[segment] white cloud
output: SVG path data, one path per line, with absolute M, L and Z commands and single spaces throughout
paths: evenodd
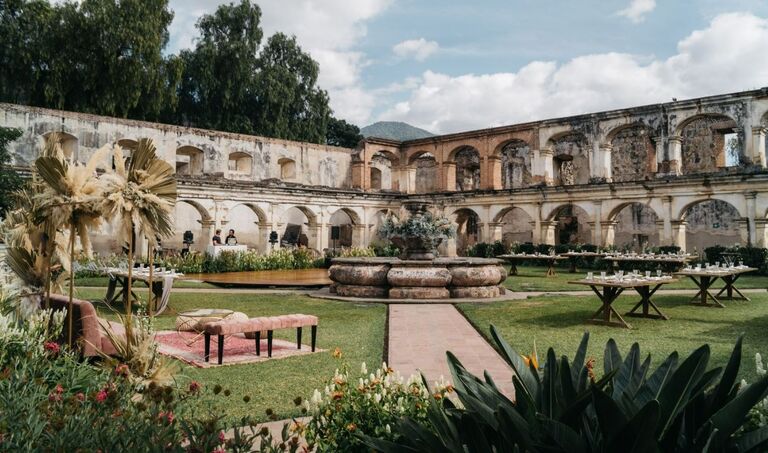
M 635 23 L 641 22 L 645 19 L 645 15 L 653 11 L 656 6 L 656 0 L 631 0 L 630 5 L 616 14 L 623 16 Z
M 296 36 L 299 43 L 320 65 L 319 85 L 329 92 L 332 107 L 336 116 L 360 124 L 367 123 L 375 103 L 375 96 L 362 88 L 361 71 L 369 63 L 364 54 L 356 50 L 356 46 L 367 34 L 366 21 L 383 12 L 393 0 L 356 0 L 352 2 L 345 0 L 262 0 L 258 2 L 262 10 L 262 25 L 265 40 L 277 31 Z M 194 25 L 201 14 L 213 12 L 219 4 L 229 1 L 193 0 L 171 0 L 171 7 L 177 14 L 170 28 L 172 52 L 176 52 L 179 48 L 190 47 L 197 31 Z
M 540 61 L 531 62 L 516 72 L 451 76 L 430 71 L 423 74 L 407 100 L 394 105 L 380 115 L 379 119 L 404 121 L 437 133 L 453 132 L 541 119 L 668 101 L 674 96 L 681 99 L 761 87 L 768 81 L 768 59 L 763 57 L 768 44 L 768 20 L 744 13 L 733 13 L 716 16 L 706 29 L 695 31 L 678 43 L 676 54 L 664 60 L 622 53 L 610 53 L 581 56 L 562 64 Z
M 438 50 L 440 45 L 435 41 L 428 41 L 422 37 L 418 39 L 406 40 L 395 45 L 392 50 L 396 56 L 403 58 L 412 58 L 418 61 L 423 61 Z

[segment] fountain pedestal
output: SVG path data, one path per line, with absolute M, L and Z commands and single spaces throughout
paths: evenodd
M 428 260 L 403 260 L 396 258 L 337 258 L 332 260 L 332 265 L 328 272 L 334 284 L 332 290 L 340 296 L 350 297 L 404 299 L 495 298 L 503 294 L 503 289 L 498 286 L 508 277 L 501 260 L 478 258 L 439 258 Z

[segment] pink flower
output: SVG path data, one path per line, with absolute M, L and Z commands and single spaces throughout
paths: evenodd
M 57 355 L 60 351 L 60 345 L 55 342 L 51 341 L 52 342 L 48 342 L 44 343 L 44 350 L 51 353 L 52 354 Z
M 225 433 L 222 431 L 220 431 L 218 437 L 219 441 L 223 443 L 224 441 L 225 443 Z
M 78 401 L 82 401 L 81 402 L 85 400 L 85 395 L 81 392 L 80 392 L 76 394 L 75 397 Z
M 57 386 L 55 388 L 55 392 L 58 394 L 62 394 L 64 391 L 63 386 L 62 388 L 61 384 L 57 384 Z
M 50 393 L 48 397 L 48 400 L 51 402 L 58 402 L 62 399 L 60 394 L 54 393 Z
M 201 387 L 200 383 L 196 381 L 192 381 L 189 385 L 189 392 L 192 393 L 197 393 L 201 388 Z
M 103 389 L 99 391 L 96 396 L 96 400 L 99 402 L 103 402 L 107 399 L 108 395 L 105 389 Z
M 129 368 L 127 364 L 119 364 L 115 369 L 115 374 L 120 376 L 127 377 L 129 374 Z
M 173 422 L 175 418 L 173 412 L 169 411 L 166 416 L 166 418 L 169 424 L 173 423 Z

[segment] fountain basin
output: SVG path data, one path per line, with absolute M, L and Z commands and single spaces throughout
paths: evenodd
M 506 279 L 507 273 L 499 259 L 473 258 L 438 258 L 427 260 L 404 260 L 397 258 L 366 257 L 362 258 L 334 258 L 328 274 L 334 283 L 330 290 L 340 296 L 349 297 L 371 297 L 401 299 L 434 299 L 463 298 L 478 299 L 499 297 L 505 291 L 498 285 Z

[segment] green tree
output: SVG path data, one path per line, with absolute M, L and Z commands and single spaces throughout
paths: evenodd
M 13 194 L 22 187 L 22 179 L 10 165 L 11 159 L 10 151 L 8 149 L 8 144 L 18 138 L 22 135 L 22 130 L 7 128 L 0 127 L 0 218 L 3 217 L 5 212 L 13 208 Z
M 201 16 L 197 24 L 200 34 L 195 49 L 180 52 L 184 67 L 176 121 L 194 126 L 235 132 L 254 133 L 253 119 L 256 114 L 256 99 L 254 83 L 258 69 L 257 55 L 262 37 L 260 25 L 261 9 L 247 0 L 242 0 L 240 4 L 221 5 L 214 14 Z
M 320 66 L 306 53 L 302 51 L 294 36 L 290 37 L 282 33 L 277 33 L 270 37 L 261 53 L 259 60 L 260 71 L 257 83 L 259 113 L 256 130 L 261 134 L 272 137 L 321 143 L 325 141 L 331 111 L 327 92 L 316 86 Z
M 348 123 L 344 120 L 341 120 L 334 117 L 330 117 L 326 137 L 326 143 L 330 145 L 351 148 L 355 148 L 364 137 L 360 132 L 359 127 L 353 124 Z

